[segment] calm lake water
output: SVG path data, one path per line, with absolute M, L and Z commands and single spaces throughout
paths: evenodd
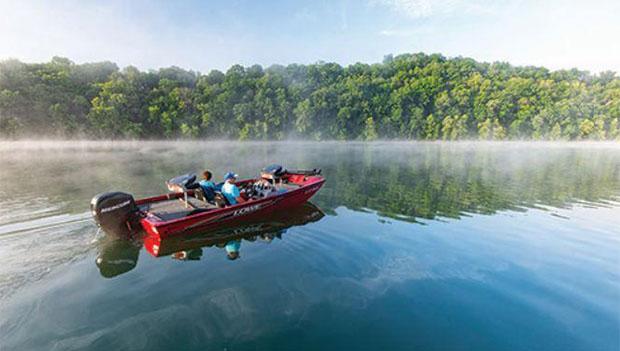
M 15 143 L 5 142 L 0 144 L 0 350 L 13 350 L 547 350 L 620 350 L 620 144 L 468 143 L 252 143 L 132 142 Z M 218 233 L 223 238 L 242 236 L 239 260 L 228 260 L 222 242 L 204 235 L 171 244 L 161 258 L 150 255 L 140 242 L 114 241 L 98 232 L 87 209 L 93 194 L 120 189 L 141 197 L 165 192 L 164 181 L 178 174 L 210 168 L 219 180 L 225 171 L 234 170 L 244 178 L 256 175 L 260 168 L 275 161 L 291 168 L 322 168 L 327 183 L 308 205 L 250 225 Z

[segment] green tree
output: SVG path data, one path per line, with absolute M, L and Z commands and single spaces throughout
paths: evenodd
M 620 124 L 618 118 L 614 118 L 610 123 L 609 132 L 609 139 L 612 140 L 616 140 L 620 139 Z
M 365 122 L 365 127 L 363 132 L 362 135 L 363 140 L 370 141 L 376 140 L 378 137 L 378 135 L 375 128 L 375 124 L 373 119 L 372 117 L 368 117 Z
M 425 139 L 434 140 L 438 138 L 440 125 L 437 121 L 436 123 L 434 116 L 431 114 L 426 118 L 425 131 Z
M 591 136 L 595 129 L 595 123 L 588 119 L 583 119 L 579 125 L 579 137 L 583 139 L 587 139 Z
M 558 140 L 562 138 L 562 133 L 560 124 L 556 122 L 553 127 L 549 135 L 549 139 L 554 140 Z
M 380 64 L 355 64 L 345 67 L 332 63 L 262 67 L 234 65 L 224 73 L 216 70 L 203 74 L 172 67 L 144 73 L 131 66 L 120 71 L 115 64 L 108 62 L 76 64 L 65 58 L 57 57 L 46 63 L 28 64 L 14 60 L 0 61 L 0 137 L 27 135 L 68 137 L 86 135 L 104 138 L 204 138 L 281 139 L 288 137 L 305 138 L 316 140 L 377 138 L 452 140 L 476 136 L 481 139 L 614 139 L 618 137 L 617 126 L 620 115 L 620 78 L 610 71 L 595 75 L 576 70 L 551 71 L 540 67 L 517 67 L 504 63 L 483 63 L 465 58 L 454 58 L 416 53 L 388 57 Z M 368 117 L 372 116 L 374 133 L 370 133 Z

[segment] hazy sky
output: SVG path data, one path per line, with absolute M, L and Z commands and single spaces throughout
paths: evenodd
M 484 61 L 505 61 L 520 65 L 541 65 L 554 69 L 575 67 L 592 71 L 612 70 L 620 72 L 620 0 L 571 1 L 567 0 L 366 0 L 297 1 L 269 0 L 187 1 L 90 1 L 86 0 L 32 1 L 28 0 L 14 1 L 0 0 L 0 59 L 15 58 L 28 62 L 48 61 L 52 56 L 65 56 L 78 63 L 105 60 L 112 60 L 121 66 L 132 65 L 145 69 L 175 65 L 204 72 L 214 69 L 225 69 L 234 63 L 262 65 L 330 61 L 346 64 L 357 62 L 380 62 L 384 55 L 411 52 L 441 53 L 448 56 L 465 56 Z

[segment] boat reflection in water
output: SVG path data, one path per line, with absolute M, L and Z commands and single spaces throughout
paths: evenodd
M 263 241 L 270 242 L 275 239 L 281 239 L 289 228 L 317 221 L 324 217 L 323 211 L 309 201 L 297 207 L 267 216 L 261 220 L 252 220 L 220 228 L 214 231 L 188 236 L 181 236 L 163 239 L 143 233 L 140 241 L 123 239 L 111 236 L 106 236 L 99 242 L 99 252 L 96 262 L 102 277 L 109 278 L 128 272 L 137 266 L 139 252 L 142 246 L 152 255 L 156 257 L 169 256 L 180 261 L 191 261 L 200 260 L 203 254 L 203 247 L 217 247 L 222 249 L 230 260 L 239 259 L 242 241 Z

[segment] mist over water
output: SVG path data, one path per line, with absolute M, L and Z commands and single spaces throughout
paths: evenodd
M 7 350 L 36 349 L 283 349 L 360 349 L 617 350 L 620 346 L 620 272 L 620 143 L 489 143 L 387 142 L 365 143 L 321 142 L 44 142 L 0 142 L 0 335 Z M 88 211 L 89 200 L 97 193 L 114 190 L 130 192 L 137 198 L 166 192 L 164 181 L 176 175 L 209 168 L 218 182 L 229 169 L 248 179 L 269 163 L 280 163 L 292 169 L 321 168 L 328 182 L 312 201 L 318 208 L 290 215 L 291 224 L 273 229 L 281 239 L 242 241 L 241 259 L 231 262 L 217 245 L 202 248 L 200 260 L 182 261 L 149 255 L 138 243 L 115 243 L 98 233 Z M 127 267 L 111 274 L 95 263 L 101 257 Z

